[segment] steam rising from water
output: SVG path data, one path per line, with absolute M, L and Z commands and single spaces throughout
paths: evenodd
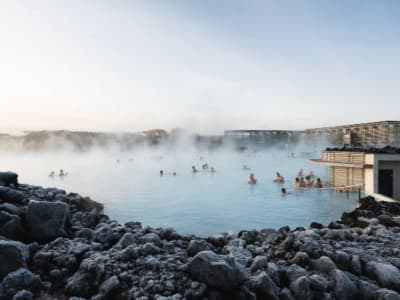
M 179 142 L 159 144 L 155 146 L 143 145 L 123 151 L 116 145 L 105 148 L 94 148 L 84 152 L 72 150 L 68 147 L 61 148 L 57 151 L 0 151 L 0 164 L 3 170 L 13 170 L 19 173 L 21 182 L 49 187 L 59 187 L 71 192 L 77 192 L 105 204 L 105 212 L 113 218 L 122 222 L 135 220 L 151 226 L 172 226 L 180 232 L 206 235 L 218 232 L 254 228 L 307 225 L 312 221 L 326 223 L 339 217 L 343 211 L 355 208 L 356 200 L 352 194 L 348 200 L 345 195 L 329 191 L 310 189 L 295 191 L 291 186 L 299 168 L 303 168 L 305 174 L 310 170 L 323 179 L 327 179 L 327 169 L 308 164 L 307 159 L 319 155 L 318 146 L 304 143 L 264 147 L 251 146 L 241 151 L 235 150 L 236 145 L 227 143 L 222 146 L 211 148 L 206 145 L 194 144 L 191 139 L 181 138 Z M 287 181 L 283 185 L 272 183 L 276 171 L 281 172 Z M 60 168 L 69 173 L 66 177 L 47 177 L 52 169 L 57 173 Z M 259 182 L 254 186 L 247 185 L 247 179 L 251 171 Z M 293 193 L 286 197 L 281 197 L 280 190 L 283 186 Z M 201 168 L 204 163 L 216 168 L 215 174 Z M 192 164 L 200 171 L 196 174 L 191 173 Z M 252 170 L 243 170 L 243 165 L 247 165 Z M 160 177 L 159 170 L 164 170 L 164 176 Z M 172 172 L 178 173 L 173 177 Z

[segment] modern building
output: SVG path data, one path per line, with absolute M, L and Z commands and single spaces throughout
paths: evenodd
M 361 188 L 365 194 L 376 196 L 382 195 L 391 199 L 400 200 L 400 149 L 389 147 L 384 148 L 369 150 L 359 148 L 349 149 L 344 148 L 340 149 L 335 148 L 322 151 L 322 159 L 311 159 L 312 162 L 328 166 L 330 171 L 329 173 L 330 184 L 335 187 Z
M 305 132 L 307 137 L 325 138 L 327 142 L 336 145 L 359 146 L 365 147 L 370 146 L 380 147 L 388 145 L 395 147 L 400 147 L 400 121 L 382 121 L 380 122 L 364 123 L 329 127 L 306 129 Z
M 303 132 L 301 131 L 279 130 L 225 130 L 224 133 L 224 141 L 232 142 L 240 144 L 248 143 L 259 144 L 275 144 L 284 143 L 286 144 L 291 143 L 298 142 Z

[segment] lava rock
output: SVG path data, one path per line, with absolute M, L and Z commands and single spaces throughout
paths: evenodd
M 5 202 L 15 203 L 19 203 L 23 202 L 24 198 L 24 194 L 20 192 L 8 187 L 0 186 L 0 199 Z
M 0 241 L 0 281 L 9 273 L 14 271 L 20 268 L 26 267 L 26 263 L 29 257 L 29 251 L 28 247 L 24 244 L 19 242 L 13 241 Z
M 209 243 L 204 240 L 191 240 L 188 244 L 187 251 L 188 255 L 192 257 L 196 255 L 198 253 L 202 251 L 203 251 L 211 250 L 211 245 L 210 247 Z
M 268 276 L 266 272 L 262 272 L 252 279 L 252 285 L 256 292 L 258 300 L 259 299 L 263 299 L 278 300 L 279 296 L 278 295 L 279 291 L 273 280 Z
M 201 251 L 188 263 L 187 270 L 189 277 L 195 280 L 206 283 L 208 286 L 223 290 L 235 289 L 241 285 L 248 279 L 248 275 L 244 268 L 237 264 L 234 258 L 218 255 L 211 251 Z
M 69 218 L 69 206 L 62 202 L 35 201 L 31 200 L 28 205 L 26 215 L 26 220 L 29 238 L 31 241 L 44 242 L 48 242 L 57 238 L 58 237 L 66 236 L 66 225 Z
M 40 290 L 42 286 L 41 281 L 39 276 L 24 268 L 21 268 L 17 270 L 8 274 L 3 280 L 0 285 L 0 294 L 1 298 L 5 298 L 5 299 L 13 297 L 17 292 L 24 289 L 35 292 Z
M 395 290 L 395 291 L 400 292 L 400 270 L 392 265 L 390 264 L 371 261 L 366 264 L 366 275 L 374 279 L 383 287 Z
M 18 187 L 18 174 L 13 172 L 7 171 L 9 172 L 0 172 L 0 186 L 7 187 L 8 187 L 11 185 L 15 187 Z
M 22 225 L 20 216 L 4 211 L 0 211 L 0 235 L 2 235 L 7 238 L 14 240 L 23 241 L 25 240 L 25 231 Z

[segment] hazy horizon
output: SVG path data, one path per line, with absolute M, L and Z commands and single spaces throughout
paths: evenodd
M 13 132 L 27 130 L 125 131 L 129 132 L 160 128 L 169 129 L 177 127 L 187 128 L 195 132 L 217 134 L 226 129 L 277 129 L 300 130 L 307 128 L 385 120 L 398 120 L 400 88 L 396 80 L 400 77 L 400 39 L 400 3 L 396 1 L 257 1 L 148 1 L 43 1 L 16 1 L 0 2 L 0 35 L 2 43 L 0 50 L 0 98 L 3 117 L 0 132 Z

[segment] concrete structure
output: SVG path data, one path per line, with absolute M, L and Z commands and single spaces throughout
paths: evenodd
M 286 144 L 298 142 L 300 138 L 303 133 L 302 131 L 278 130 L 225 130 L 224 133 L 224 141 L 234 142 L 240 144 L 250 143 L 257 144 L 277 144 L 282 143 Z
M 378 194 L 400 201 L 400 150 L 392 148 L 385 148 L 389 151 L 384 151 L 381 149 L 375 149 L 375 151 L 358 149 L 350 150 L 332 150 L 328 149 L 322 152 L 322 159 L 311 159 L 312 162 L 329 166 L 330 172 L 330 182 L 333 187 L 348 186 L 355 188 L 361 187 L 365 194 L 371 195 Z
M 336 145 L 361 146 L 365 147 L 368 146 L 373 146 L 377 147 L 389 145 L 395 147 L 400 147 L 400 121 L 382 121 L 380 122 L 364 123 L 320 128 L 306 129 L 305 132 L 307 137 L 313 137 L 326 138 L 328 143 Z

